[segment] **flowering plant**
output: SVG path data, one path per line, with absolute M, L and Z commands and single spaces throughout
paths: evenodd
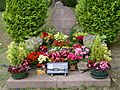
M 51 60 L 47 57 L 49 56 L 41 55 L 40 55 L 38 59 L 40 65 L 41 64 L 46 63 L 46 62 L 50 62 Z
M 9 66 L 8 71 L 9 72 L 13 74 L 26 72 L 29 70 L 30 70 L 29 64 L 28 64 L 27 60 L 23 60 L 25 61 L 23 63 L 16 66 Z
M 79 42 L 81 44 L 83 44 L 83 38 L 89 33 L 77 32 L 73 34 L 72 37 L 73 41 L 75 42 Z M 82 43 L 81 42 L 82 40 Z
M 72 64 L 73 65 L 78 63 L 79 57 L 76 55 L 72 53 L 69 53 L 67 57 L 69 64 Z
M 90 50 L 84 46 L 80 46 L 82 47 L 78 47 L 74 49 L 75 55 L 77 55 L 80 60 L 88 60 L 89 58 L 89 54 Z
M 47 43 L 51 44 L 54 39 L 54 36 L 49 33 L 45 32 L 42 32 L 41 37 L 43 40 L 43 44 L 49 44 Z
M 70 44 L 70 41 L 62 41 L 54 40 L 52 44 L 53 48 L 55 46 L 59 47 L 66 46 Z
M 55 40 L 61 41 L 65 41 L 69 36 L 63 34 L 62 32 L 58 32 L 58 33 L 54 35 Z
M 88 65 L 87 63 L 88 68 L 94 69 L 100 71 L 105 71 L 109 69 L 110 69 L 110 63 L 109 65 L 108 61 L 104 61 L 94 62 L 92 60 L 88 60 Z
M 99 71 L 105 71 L 109 69 L 110 69 L 110 64 L 106 61 L 99 61 L 101 62 L 96 62 L 93 64 L 93 68 L 94 68 Z
M 39 55 L 42 55 L 44 53 L 40 52 L 32 52 L 28 54 L 26 60 L 27 58 L 28 63 L 30 64 L 34 63 L 37 64 L 38 63 L 38 59 Z
M 48 51 L 48 48 L 44 45 L 43 45 L 39 47 L 39 51 L 41 52 L 45 52 L 44 53 Z
M 61 51 L 54 51 L 49 53 L 48 55 L 49 59 L 53 62 L 64 62 L 66 60 L 68 53 L 69 55 L 69 50 L 63 50 Z

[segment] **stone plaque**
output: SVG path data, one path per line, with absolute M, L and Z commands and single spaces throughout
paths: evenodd
M 64 74 L 66 76 L 68 73 L 68 62 L 58 62 L 54 63 L 56 62 L 50 62 L 52 63 L 47 63 L 47 74 L 51 74 L 52 77 L 53 75 L 54 74 Z
M 63 33 L 68 35 L 70 33 L 70 29 L 74 26 L 75 22 L 76 21 L 75 16 L 73 12 L 69 7 L 63 6 L 64 5 L 60 2 L 56 2 L 55 7 L 53 11 L 52 18 L 52 23 L 54 27 L 55 27 L 57 31 L 62 32 L 63 32 Z

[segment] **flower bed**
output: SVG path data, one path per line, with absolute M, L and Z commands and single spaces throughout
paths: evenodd
M 72 37 L 62 34 L 64 33 L 59 33 L 59 32 L 53 35 L 49 33 L 45 32 L 44 32 L 39 36 L 37 37 L 33 37 L 27 40 L 21 44 L 23 45 L 17 44 L 16 46 L 14 42 L 14 46 L 9 47 L 8 52 L 8 59 L 12 65 L 16 65 L 17 63 L 17 66 L 24 65 L 23 62 L 27 63 L 27 66 L 25 66 L 26 67 L 28 66 L 33 67 L 33 66 L 36 67 L 43 69 L 45 69 L 47 62 L 68 62 L 70 66 L 71 65 L 76 65 L 77 63 L 81 61 L 88 62 L 88 65 L 86 65 L 90 68 L 96 68 L 92 66 L 94 65 L 92 64 L 96 64 L 98 62 L 105 61 L 107 62 L 111 60 L 110 53 L 110 52 L 105 44 L 102 44 L 101 36 L 97 35 L 95 41 L 93 41 L 93 45 L 92 48 L 87 47 L 87 45 L 85 45 L 83 41 L 84 39 L 88 34 L 87 33 L 77 32 L 70 36 Z M 21 50 L 19 53 L 15 53 L 18 51 L 13 49 L 15 47 L 17 47 L 18 50 Z M 10 69 L 12 67 L 9 67 L 9 71 L 11 73 L 13 69 Z M 20 57 L 21 54 L 20 53 L 24 54 L 24 57 Z M 20 58 L 18 58 L 20 62 L 17 62 L 17 60 L 16 56 L 18 57 Z M 22 49 L 23 49 L 25 50 L 22 51 Z M 69 38 L 73 37 L 72 38 L 72 39 Z M 24 48 L 21 47 L 23 46 Z M 16 57 L 16 61 L 15 59 Z M 15 73 L 17 73 L 16 71 Z M 11 50 L 12 49 L 14 50 Z M 97 56 L 94 56 L 95 55 Z

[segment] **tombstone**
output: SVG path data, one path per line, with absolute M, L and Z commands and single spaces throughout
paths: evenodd
M 54 6 L 53 13 L 51 19 L 52 19 L 52 23 L 55 28 L 58 32 L 61 32 L 65 34 L 69 35 L 70 31 L 70 30 L 74 25 L 76 21 L 76 20 L 75 16 L 73 12 L 69 7 L 63 6 L 62 2 L 59 1 L 55 3 L 55 8 Z

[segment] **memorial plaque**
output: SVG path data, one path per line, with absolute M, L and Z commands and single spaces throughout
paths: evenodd
M 68 73 L 68 62 L 57 62 L 59 63 L 55 62 L 57 63 L 51 62 L 53 63 L 47 63 L 47 74 L 51 74 L 52 77 L 54 73 L 55 74 L 64 74 L 66 76 Z
M 54 27 L 55 27 L 57 31 L 62 32 L 63 32 L 63 33 L 68 35 L 70 33 L 70 29 L 74 26 L 75 22 L 76 21 L 75 16 L 73 12 L 69 7 L 63 6 L 63 3 L 62 5 L 60 1 L 58 2 L 56 2 L 55 7 L 53 11 L 52 18 L 52 23 Z

